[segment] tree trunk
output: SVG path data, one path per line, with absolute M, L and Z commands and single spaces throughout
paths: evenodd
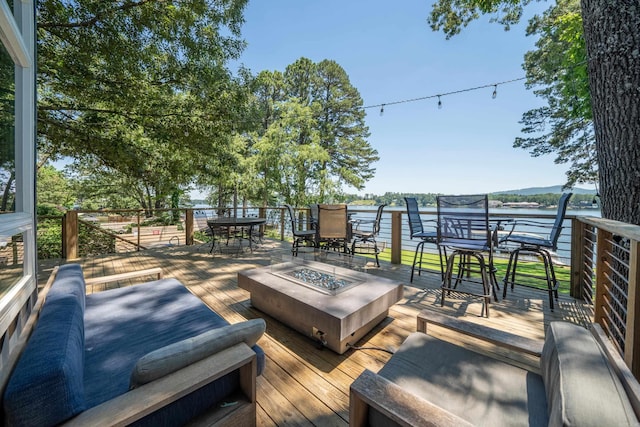
M 9 198 L 11 194 L 11 191 L 15 177 L 15 167 L 11 171 L 10 176 L 5 186 L 0 205 L 0 212 L 7 212 Z M 16 209 L 12 209 L 12 211 L 14 210 Z
M 581 0 L 582 13 L 588 60 L 589 81 L 599 168 L 600 191 L 603 217 L 634 224 L 640 226 L 640 2 L 636 0 Z

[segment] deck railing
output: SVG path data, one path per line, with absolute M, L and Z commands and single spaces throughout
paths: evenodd
M 590 311 L 591 317 L 605 329 L 636 377 L 640 377 L 640 255 L 640 226 L 593 217 L 567 215 L 556 259 L 559 264 L 564 264 L 570 271 L 565 288 L 571 296 L 585 302 L 584 307 Z M 415 246 L 418 242 L 409 238 L 406 212 L 399 210 L 387 210 L 383 216 L 379 238 L 385 248 L 381 258 L 394 263 L 411 263 Z M 225 208 L 210 208 L 206 209 L 179 209 L 180 223 L 172 233 L 176 234 L 164 236 L 179 244 L 193 245 L 198 242 L 198 217 L 204 213 L 210 218 L 223 212 Z M 236 216 L 258 216 L 267 218 L 267 223 L 262 231 L 282 240 L 290 237 L 290 222 L 285 209 L 279 208 L 238 209 Z M 120 239 L 130 243 L 128 250 L 141 250 L 148 246 L 149 241 L 156 245 L 163 237 L 162 232 L 153 229 L 145 231 L 143 211 L 129 211 L 122 213 L 127 215 L 135 237 L 132 243 L 127 237 L 113 236 L 114 241 Z M 63 254 L 71 259 L 79 256 L 78 227 L 83 211 L 70 211 L 63 218 Z M 508 254 L 508 248 L 499 248 L 495 258 L 504 260 Z M 372 211 L 361 209 L 349 210 L 355 214 L 372 215 Z M 426 210 L 420 213 L 427 219 L 435 217 L 435 211 Z M 532 217 L 552 221 L 555 215 L 543 214 Z M 296 211 L 303 216 L 308 216 L 309 212 L 305 207 Z M 426 252 L 435 255 L 437 248 L 425 248 Z M 511 216 L 516 218 L 533 216 L 515 213 Z M 439 265 L 434 261 L 433 270 L 437 272 Z M 176 215 L 175 210 L 163 210 L 173 212 L 172 216 Z

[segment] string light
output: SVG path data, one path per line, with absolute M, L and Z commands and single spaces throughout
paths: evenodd
M 468 92 L 469 92 L 492 87 L 496 89 L 498 85 L 502 85 L 520 81 L 526 80 L 526 77 L 521 77 L 513 79 L 495 83 L 487 84 L 479 86 L 432 95 L 396 101 L 388 102 L 381 104 L 375 104 L 363 107 L 363 109 L 379 108 L 385 106 L 415 102 L 434 98 L 438 98 L 438 104 L 440 108 L 442 104 L 441 97 Z M 494 90 L 496 94 L 497 97 L 497 90 Z
M 492 94 L 492 99 L 496 99 L 497 95 L 497 85 L 498 84 L 494 85 L 494 90 Z
M 437 95 L 438 97 L 438 109 L 441 109 L 442 108 L 441 95 Z
M 380 116 L 383 116 L 384 112 L 384 104 L 382 104 L 381 107 L 380 112 Z

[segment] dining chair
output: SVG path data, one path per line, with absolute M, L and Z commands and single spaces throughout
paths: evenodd
M 475 296 L 483 299 L 483 312 L 489 318 L 489 305 L 491 301 L 491 295 L 497 302 L 497 287 L 496 272 L 493 262 L 493 231 L 490 227 L 488 209 L 488 197 L 485 193 L 481 195 L 445 195 L 437 197 L 438 235 L 438 245 L 452 252 L 447 257 L 446 269 L 442 286 L 441 307 L 445 302 L 445 296 L 453 292 Z M 481 294 L 474 290 L 473 286 L 478 283 L 482 285 Z M 456 268 L 455 281 L 453 276 Z
M 383 211 L 386 205 L 387 204 L 383 204 L 378 207 L 375 219 L 355 219 L 351 221 L 352 227 L 352 236 L 351 253 L 353 254 L 357 253 L 370 254 L 372 249 L 375 256 L 376 264 L 379 268 L 379 257 L 380 249 L 376 241 L 376 236 L 379 234 Z
M 420 214 L 418 204 L 416 198 L 410 197 L 404 197 L 407 209 L 407 215 L 411 239 L 421 239 L 415 249 L 414 258 L 411 271 L 410 281 L 412 284 L 416 267 L 418 267 L 418 276 L 422 273 L 424 245 L 428 243 L 434 245 L 438 250 L 440 265 L 440 271 L 441 277 L 444 281 L 445 268 L 443 259 L 446 259 L 446 250 L 438 245 L 437 236 L 438 236 L 437 227 L 437 221 L 433 220 L 423 220 Z M 425 230 L 424 224 L 428 222 L 433 224 L 433 230 Z M 418 253 L 420 253 L 420 257 L 418 261 Z
M 292 206 L 288 204 L 284 204 L 289 214 L 292 233 L 293 237 L 292 250 L 292 255 L 297 256 L 300 245 L 303 244 L 315 246 L 315 241 L 316 231 L 310 227 L 306 229 L 303 228 L 301 222 L 297 220 L 295 214 L 294 210 Z
M 347 208 L 347 204 L 318 204 L 318 213 L 316 233 L 316 245 L 325 249 L 342 249 L 343 252 L 348 253 L 349 251 L 348 243 L 351 238 L 351 234 L 350 225 L 348 221 Z
M 516 281 L 516 277 L 545 281 L 549 297 L 550 309 L 554 311 L 554 299 L 558 300 L 558 284 L 555 272 L 553 258 L 554 253 L 557 249 L 558 241 L 562 230 L 567 207 L 572 193 L 563 193 L 559 200 L 557 212 L 553 224 L 526 219 L 514 221 L 510 231 L 499 243 L 519 245 L 511 251 L 504 280 L 503 298 L 506 298 L 508 284 L 513 291 Z M 519 257 L 524 254 L 542 259 L 545 271 L 544 276 L 522 272 L 517 272 Z M 517 284 L 527 287 L 538 288 L 534 282 L 525 282 L 521 281 Z M 549 231 L 544 235 L 536 234 L 535 231 Z

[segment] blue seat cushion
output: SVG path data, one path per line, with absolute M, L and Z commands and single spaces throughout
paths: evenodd
M 83 411 L 86 407 L 84 397 L 83 374 L 84 346 L 83 311 L 75 295 L 56 295 L 47 299 L 42 309 L 39 320 L 25 349 L 14 370 L 4 394 L 5 421 L 7 425 L 20 426 L 36 426 L 40 427 L 56 425 Z
M 85 320 L 86 343 L 84 376 L 87 405 L 90 408 L 127 392 L 131 373 L 138 359 L 152 351 L 213 329 L 228 325 L 227 321 L 213 311 L 175 279 L 165 279 L 87 295 Z M 175 421 L 186 415 L 190 420 L 197 412 L 197 407 L 211 404 L 224 398 L 238 387 L 238 377 L 236 372 L 224 377 L 197 392 L 192 393 L 160 412 L 167 414 L 176 413 Z M 258 355 L 259 374 L 264 366 L 264 352 L 256 351 Z M 149 426 L 157 421 L 155 417 L 149 417 Z

